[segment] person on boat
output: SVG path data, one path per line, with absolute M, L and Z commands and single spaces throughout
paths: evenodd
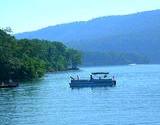
M 112 80 L 115 80 L 115 77 L 113 75 Z
M 77 80 L 79 80 L 79 76 L 77 74 Z
M 4 86 L 5 85 L 3 81 L 2 82 L 2 86 Z
M 71 80 L 73 80 L 75 79 L 71 76 L 70 75 Z
M 13 82 L 12 79 L 9 79 L 9 83 L 12 83 Z
M 90 76 L 90 80 L 93 80 L 93 76 L 91 74 Z

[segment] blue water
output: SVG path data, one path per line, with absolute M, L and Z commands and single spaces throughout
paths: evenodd
M 25 83 L 21 84 L 18 88 L 8 89 L 0 89 L 0 125 L 160 125 L 160 65 L 138 65 L 134 66 L 121 66 L 99 67 L 81 68 L 81 71 L 75 71 L 61 72 L 48 74 L 43 78 L 37 81 Z M 84 77 L 88 76 L 90 72 L 94 72 L 97 71 L 108 71 L 114 75 L 117 81 L 117 86 L 108 88 L 92 88 L 74 89 L 70 89 L 69 84 L 70 79 L 69 78 L 70 75 L 76 76 L 77 75 Z

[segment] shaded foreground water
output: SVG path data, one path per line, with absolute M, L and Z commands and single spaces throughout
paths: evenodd
M 135 66 L 126 66 L 104 67 L 99 67 L 83 68 L 79 71 L 58 72 L 58 73 L 47 74 L 43 79 L 30 83 L 25 83 L 21 84 L 18 88 L 8 89 L 0 89 L 0 125 L 160 125 L 160 65 L 137 65 Z M 75 89 L 71 89 L 68 84 L 70 80 L 69 77 L 71 75 L 75 76 L 78 75 L 84 77 L 89 76 L 89 73 L 95 71 L 108 71 L 113 74 L 117 80 L 117 86 L 112 88 L 91 88 Z

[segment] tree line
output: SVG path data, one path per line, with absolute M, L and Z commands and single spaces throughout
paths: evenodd
M 31 40 L 27 39 L 21 39 L 19 40 L 5 31 L 0 29 L 0 82 L 3 82 L 11 80 L 33 80 L 31 79 L 42 77 L 46 72 L 55 71 L 67 70 L 70 67 L 76 69 L 79 64 L 81 63 L 81 53 L 78 51 L 67 47 L 63 44 L 59 42 L 55 42 L 51 41 L 34 39 Z
M 134 53 L 123 52 L 117 51 L 118 52 L 112 51 L 114 52 L 81 52 L 83 53 L 83 57 L 82 61 L 84 66 L 97 66 L 114 65 L 120 65 L 135 64 L 133 63 L 140 64 L 146 64 L 150 63 L 150 60 L 145 56 L 140 54 Z

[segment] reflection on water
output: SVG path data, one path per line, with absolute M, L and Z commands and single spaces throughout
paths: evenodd
M 160 116 L 160 106 L 159 108 L 160 100 L 160 65 L 138 65 L 134 66 L 127 66 L 105 67 L 97 67 L 83 68 L 79 71 L 60 72 L 47 74 L 44 78 L 37 81 L 25 83 L 21 84 L 18 88 L 6 89 L 0 89 L 0 125 L 50 125 L 54 124 L 63 125 L 73 125 L 71 124 L 80 125 L 84 124 L 91 125 L 96 124 L 117 125 L 133 125 L 137 124 L 144 125 L 158 125 L 160 122 L 159 118 Z M 68 77 L 78 75 L 81 77 L 89 77 L 90 72 L 96 72 L 99 71 L 105 72 L 108 71 L 114 75 L 117 81 L 116 87 L 89 88 L 75 89 L 71 89 L 69 86 L 70 78 Z

